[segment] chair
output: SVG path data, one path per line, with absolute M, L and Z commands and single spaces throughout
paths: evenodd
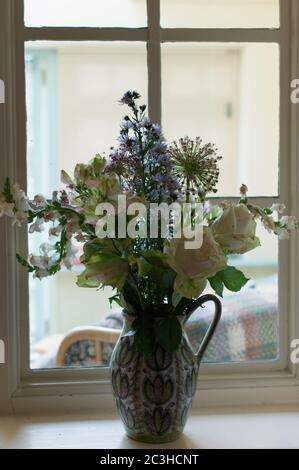
M 119 329 L 108 328 L 103 326 L 91 326 L 89 327 L 79 327 L 72 330 L 65 336 L 61 343 L 56 356 L 56 367 L 62 367 L 72 365 L 77 365 L 78 360 L 73 359 L 78 356 L 78 352 L 76 355 L 76 348 L 82 355 L 81 360 L 86 364 L 87 362 L 101 364 L 104 362 L 103 351 L 103 344 L 115 344 L 120 336 L 121 330 Z M 87 355 L 82 354 L 83 350 L 87 351 L 91 349 Z

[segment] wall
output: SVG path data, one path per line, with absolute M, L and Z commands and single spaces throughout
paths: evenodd
M 97 324 L 109 313 L 110 309 L 109 298 L 115 294 L 112 289 L 108 287 L 102 290 L 78 288 L 76 285 L 76 273 L 62 272 L 57 275 L 55 301 L 55 315 L 53 319 L 53 331 L 56 333 L 66 332 L 70 329 L 76 326 L 89 325 L 93 325 Z M 117 308 L 117 304 L 113 303 L 113 309 Z

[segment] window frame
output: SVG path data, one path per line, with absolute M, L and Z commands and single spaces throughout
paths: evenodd
M 296 183 L 299 178 L 299 166 L 297 162 L 299 154 L 299 117 L 296 105 L 291 105 L 289 96 L 291 78 L 299 77 L 298 42 L 299 8 L 297 0 L 280 0 L 280 29 L 204 29 L 184 28 L 172 29 L 160 27 L 159 0 L 147 0 L 148 26 L 144 28 L 78 28 L 48 27 L 38 28 L 24 27 L 24 0 L 0 0 L 0 76 L 6 84 L 6 104 L 0 106 L 0 140 L 4 158 L 0 158 L 0 174 L 9 176 L 26 188 L 26 124 L 24 42 L 29 40 L 124 41 L 146 41 L 148 50 L 148 99 L 150 119 L 156 122 L 161 121 L 161 43 L 166 42 L 277 42 L 280 46 L 280 192 L 278 197 L 252 199 L 257 202 L 267 204 L 273 200 L 287 202 L 289 212 L 298 214 L 299 204 L 299 190 Z M 7 363 L 0 368 L 0 410 L 15 412 L 31 409 L 64 409 L 72 407 L 107 409 L 112 403 L 109 380 L 109 370 L 99 368 L 71 370 L 29 370 L 28 275 L 16 262 L 14 253 L 27 251 L 27 229 L 16 232 L 7 222 L 0 221 L 0 279 L 5 280 L 0 285 L 0 338 L 5 340 Z M 288 243 L 280 244 L 279 261 L 280 294 L 279 299 L 280 321 L 280 357 L 279 361 L 235 364 L 203 365 L 199 380 L 200 393 L 196 395 L 195 405 L 232 405 L 244 403 L 274 403 L 299 402 L 299 367 L 290 364 L 290 340 L 299 337 L 299 321 L 297 317 L 299 302 L 296 280 L 298 275 L 299 257 L 298 234 Z

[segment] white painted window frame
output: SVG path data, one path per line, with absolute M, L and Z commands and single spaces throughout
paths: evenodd
M 148 0 L 148 28 L 24 28 L 23 0 L 0 0 L 0 77 L 6 85 L 6 104 L 0 106 L 0 176 L 2 180 L 6 174 L 26 188 L 26 124 L 24 58 L 24 40 L 51 40 L 146 41 L 148 46 L 149 110 L 151 119 L 158 123 L 161 119 L 161 43 L 174 41 L 205 42 L 275 42 L 280 44 L 281 54 L 280 69 L 281 94 L 280 177 L 280 196 L 271 200 L 287 202 L 290 213 L 298 214 L 299 206 L 299 167 L 297 163 L 299 155 L 299 123 L 298 106 L 290 104 L 290 81 L 299 76 L 299 31 L 299 9 L 298 0 L 281 0 L 280 29 L 160 29 L 159 0 Z M 0 339 L 4 340 L 6 348 L 6 364 L 0 366 L 0 412 L 17 412 L 77 408 L 107 409 L 112 403 L 108 369 L 53 370 L 33 371 L 29 369 L 28 276 L 15 260 L 16 251 L 25 253 L 27 248 L 27 230 L 16 232 L 7 222 L 0 220 Z M 290 341 L 299 337 L 298 302 L 298 280 L 299 253 L 298 236 L 294 236 L 290 243 L 281 244 L 279 258 L 281 293 L 279 297 L 280 319 L 280 339 L 281 349 L 279 361 L 258 363 L 202 365 L 196 402 L 202 406 L 299 402 L 299 367 L 290 363 Z M 269 198 L 256 198 L 256 202 L 269 202 Z

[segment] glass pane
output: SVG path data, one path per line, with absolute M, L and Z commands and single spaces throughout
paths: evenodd
M 279 325 L 278 302 L 278 245 L 277 238 L 267 233 L 263 227 L 258 226 L 257 234 L 261 241 L 262 246 L 242 256 L 236 255 L 231 258 L 229 264 L 241 270 L 250 280 L 240 292 L 235 293 L 228 291 L 224 292 L 222 316 L 214 337 L 211 342 L 204 357 L 204 362 L 213 363 L 276 360 L 279 356 Z M 194 349 L 197 349 L 199 344 L 202 340 L 213 313 L 213 305 L 206 304 L 205 310 L 200 309 L 195 312 L 187 324 L 187 332 Z
M 162 26 L 172 28 L 178 27 L 201 28 L 267 28 L 279 27 L 279 0 L 183 0 L 161 0 L 161 18 Z
M 184 44 L 163 44 L 162 49 L 162 72 L 163 122 L 164 131 L 169 141 L 175 140 L 185 135 L 202 137 L 204 142 L 211 142 L 215 144 L 223 158 L 220 164 L 219 196 L 238 196 L 241 183 L 247 183 L 250 195 L 268 196 L 277 195 L 278 191 L 279 120 L 279 47 L 275 44 L 230 44 Z
M 211 363 L 242 362 L 276 360 L 279 355 L 278 274 L 278 244 L 276 239 L 259 226 L 258 235 L 263 246 L 245 255 L 232 257 L 230 263 L 243 271 L 250 281 L 239 293 L 233 293 L 228 291 L 224 292 L 222 318 L 215 335 L 204 357 L 204 362 Z M 60 332 L 67 332 L 75 326 L 91 327 L 98 325 L 110 328 L 118 334 L 122 326 L 121 309 L 108 310 L 108 298 L 113 293 L 109 290 L 97 292 L 86 289 L 74 289 L 75 274 L 59 273 L 55 280 L 31 281 L 31 314 L 35 314 L 31 319 L 31 333 L 33 339 L 39 329 L 44 332 L 41 340 L 37 342 L 32 339 L 32 353 L 31 359 L 33 367 L 55 367 L 58 346 L 66 334 Z M 86 339 L 76 340 L 66 349 L 65 364 L 72 367 L 100 365 L 97 360 L 95 342 L 87 334 Z M 213 313 L 213 308 L 208 303 L 204 310 L 200 309 L 193 314 L 186 327 L 188 336 L 195 351 L 202 340 Z M 102 356 L 101 363 L 107 366 L 115 343 L 110 343 L 103 341 L 99 343 Z M 39 307 L 42 299 L 43 310 L 42 317 Z M 88 305 L 88 309 L 82 309 L 83 305 Z
M 25 0 L 25 22 L 26 26 L 36 27 L 45 26 L 68 26 L 73 27 L 77 26 L 94 27 L 138 27 L 147 25 L 146 12 L 146 0 L 56 0 Z
M 26 76 L 28 127 L 27 131 L 28 186 L 28 194 L 32 197 L 43 188 L 44 195 L 51 195 L 53 190 L 59 186 L 61 167 L 71 173 L 76 163 L 89 161 L 96 153 L 109 153 L 110 147 L 115 144 L 119 131 L 119 126 L 124 110 L 117 102 L 127 89 L 137 89 L 147 102 L 147 77 L 146 46 L 142 43 L 67 43 L 35 42 L 26 44 Z
M 135 43 L 54 43 L 36 42 L 26 44 L 26 70 L 28 146 L 27 151 L 28 175 L 28 190 L 30 197 L 41 192 L 45 195 L 51 195 L 52 191 L 60 186 L 60 168 L 71 173 L 76 163 L 87 162 L 97 153 L 109 152 L 110 146 L 115 145 L 119 132 L 119 125 L 125 109 L 117 103 L 127 89 L 137 89 L 147 103 L 147 69 L 145 44 Z M 31 364 L 33 368 L 46 367 L 55 367 L 57 350 L 62 338 L 74 327 L 100 325 L 110 311 L 108 299 L 111 295 L 111 290 L 100 291 L 78 288 L 75 283 L 76 273 L 63 271 L 51 279 L 41 281 L 34 279 L 30 279 L 30 312 Z M 87 364 L 92 361 L 95 347 L 85 342 L 82 351 L 76 347 L 69 360 L 70 365 Z M 30 252 L 37 253 L 39 245 L 48 237 L 42 233 L 30 238 Z M 108 364 L 107 353 L 100 362 Z M 77 272 L 81 269 L 78 260 Z

